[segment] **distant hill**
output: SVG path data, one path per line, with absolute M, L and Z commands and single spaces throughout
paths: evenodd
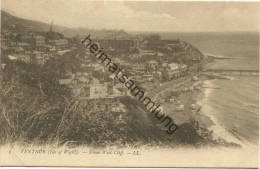
M 3 29 L 7 29 L 14 32 L 18 33 L 35 32 L 39 32 L 48 31 L 50 28 L 50 24 L 37 21 L 20 18 L 12 15 L 2 10 L 1 11 L 1 28 Z M 54 24 L 53 29 L 58 32 L 63 31 L 68 28 L 60 26 L 55 25 Z
M 1 10 L 1 28 L 3 29 L 7 29 L 16 33 L 37 32 L 45 32 L 49 31 L 50 27 L 50 23 L 46 23 L 32 20 L 26 19 L 11 15 L 11 14 L 5 11 Z M 111 37 L 116 35 L 121 37 L 124 36 L 129 36 L 127 35 L 129 34 L 122 30 L 97 30 L 85 28 L 70 28 L 63 26 L 53 25 L 53 31 L 61 33 L 68 37 L 70 37 L 78 35 L 80 36 L 90 34 L 93 36 L 102 37 Z

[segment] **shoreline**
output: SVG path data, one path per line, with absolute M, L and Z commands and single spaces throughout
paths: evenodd
M 204 123 L 208 124 L 209 123 L 204 120 L 200 120 L 198 125 L 203 125 L 205 130 L 210 134 L 210 140 L 217 143 L 218 144 L 222 144 L 226 146 L 235 145 L 236 145 L 242 148 L 243 142 L 234 136 L 230 133 L 223 127 L 221 125 L 214 115 L 213 113 L 214 111 L 213 109 L 208 102 L 209 102 L 210 97 L 212 97 L 213 90 L 215 90 L 219 89 L 218 86 L 214 86 L 214 79 L 207 78 L 203 77 L 205 78 L 202 78 L 202 86 L 208 86 L 202 88 L 198 97 L 197 96 L 197 100 L 196 104 L 200 105 L 201 107 L 200 111 L 196 114 L 202 117 L 204 116 L 208 118 L 211 122 L 211 124 L 209 125 L 204 125 L 205 124 Z
M 159 96 L 159 100 L 163 102 L 163 109 L 167 112 L 171 114 L 167 114 L 173 118 L 177 125 L 181 126 L 186 124 L 190 125 L 195 129 L 197 134 L 205 141 L 211 145 L 221 145 L 227 147 L 231 146 L 236 147 L 241 147 L 241 143 L 237 140 L 233 138 L 233 136 L 226 131 L 221 126 L 212 114 L 212 111 L 208 105 L 205 105 L 205 103 L 210 96 L 213 89 L 210 88 L 212 85 L 212 79 L 202 75 L 198 74 L 197 75 L 185 77 L 184 79 L 180 81 L 176 80 L 168 81 L 162 84 L 162 90 L 155 89 L 160 92 L 155 95 Z M 183 104 L 183 110 L 179 110 L 176 108 Z M 199 77 L 195 80 L 192 80 L 194 76 Z M 209 88 L 204 88 L 206 83 Z M 171 97 L 175 101 L 169 101 Z M 172 86 L 165 87 L 169 84 L 172 84 Z M 174 89 L 173 85 L 177 86 Z M 225 133 L 224 136 L 220 133 Z
M 181 79 L 177 79 L 164 82 L 156 89 L 148 88 L 148 90 L 154 90 L 155 98 L 161 101 L 163 105 L 163 110 L 168 113 L 174 120 L 178 126 L 187 125 L 185 124 L 191 125 L 193 129 L 195 129 L 197 134 L 205 141 L 210 144 L 217 145 L 240 147 L 242 146 L 241 142 L 235 138 L 222 127 L 214 116 L 212 108 L 208 105 L 206 103 L 210 97 L 214 89 L 220 89 L 213 85 L 213 79 L 205 75 L 198 72 L 198 73 L 184 77 Z
M 173 89 L 169 89 L 168 92 L 169 94 L 172 91 L 179 91 L 180 95 L 176 98 L 175 96 L 176 102 L 180 102 L 184 107 L 183 111 L 172 111 L 177 106 L 172 103 L 164 103 L 165 108 L 167 112 L 174 112 L 170 115 L 176 120 L 177 124 L 181 125 L 187 123 L 191 124 L 198 134 L 205 140 L 209 143 L 213 143 L 215 145 L 222 145 L 227 146 L 242 147 L 241 141 L 237 139 L 231 134 L 222 127 L 212 113 L 213 111 L 211 107 L 206 104 L 216 86 L 213 85 L 212 79 L 202 75 L 197 75 L 199 78 L 195 81 L 191 80 L 184 84 L 186 85 Z M 199 83 L 198 88 L 194 87 L 195 83 Z M 191 108 L 194 104 L 197 108 L 195 110 Z M 188 91 L 184 90 L 186 88 L 194 88 Z M 203 88 L 206 84 L 209 88 Z

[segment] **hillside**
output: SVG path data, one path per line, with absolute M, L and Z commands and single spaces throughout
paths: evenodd
M 158 120 L 147 111 L 142 103 L 132 98 L 127 97 L 108 99 L 91 100 L 85 101 L 72 98 L 70 93 L 70 89 L 57 83 L 59 72 L 73 65 L 78 65 L 74 53 L 69 53 L 61 58 L 57 58 L 55 61 L 49 62 L 42 67 L 17 61 L 18 62 L 9 61 L 8 65 L 3 73 L 2 83 L 0 85 L 0 122 L 2 130 L 0 132 L 0 144 L 10 141 L 10 142 L 19 141 L 17 142 L 37 143 L 41 144 L 58 142 L 60 144 L 65 144 L 71 142 L 74 144 L 83 145 L 81 144 L 100 146 L 104 145 L 123 144 L 135 145 L 142 144 L 169 146 L 174 147 L 180 144 L 187 145 L 199 145 L 205 142 L 188 123 L 181 124 L 175 134 L 169 135 L 158 126 Z M 118 105 L 124 105 L 124 111 L 113 110 L 113 107 L 118 107 Z
M 188 121 L 183 122 L 178 126 L 178 130 L 172 135 L 167 134 L 162 126 L 141 103 L 134 99 L 128 97 L 95 99 L 82 100 L 73 96 L 73 91 L 70 87 L 60 84 L 59 80 L 64 78 L 63 74 L 70 70 L 81 74 L 80 66 L 82 61 L 78 56 L 86 54 L 80 47 L 65 54 L 61 57 L 53 57 L 41 66 L 34 64 L 28 64 L 20 60 L 14 61 L 6 59 L 6 66 L 3 72 L 3 79 L 0 85 L 0 127 L 3 129 L 0 133 L 0 143 L 19 141 L 31 143 L 54 143 L 65 144 L 71 142 L 78 144 L 94 145 L 127 144 L 134 145 L 143 144 L 166 145 L 174 147 L 180 144 L 198 146 L 203 143 L 207 144 L 207 140 L 201 137 Z M 190 44 L 180 40 L 164 41 L 156 40 L 148 37 L 147 49 L 156 50 L 166 54 L 164 59 L 176 61 L 178 63 L 187 63 L 200 60 L 202 56 L 201 52 Z M 20 18 L 13 16 L 7 12 L 1 11 L 2 15 L 2 28 L 14 33 L 39 32 L 45 32 L 49 30 L 49 24 Z M 59 26 L 53 26 L 53 31 L 62 33 L 66 36 L 89 34 L 105 38 L 113 36 L 130 36 L 122 30 L 91 30 L 83 28 L 72 29 Z M 90 84 L 84 84 L 84 88 L 88 88 Z M 117 110 L 120 104 L 124 109 Z M 147 61 L 152 59 L 148 54 Z M 73 88 L 75 89 L 82 86 L 78 85 Z M 128 72 L 133 69 L 129 68 Z
M 50 23 L 46 23 L 27 19 L 19 18 L 21 17 L 14 16 L 9 13 L 5 11 L 1 10 L 1 27 L 2 29 L 6 29 L 15 33 L 37 32 L 44 32 L 49 31 L 50 27 Z M 96 30 L 85 28 L 70 28 L 62 26 L 57 25 L 56 26 L 54 22 L 53 29 L 56 33 L 57 32 L 61 33 L 68 37 L 70 37 L 78 35 L 83 35 L 90 34 L 94 36 L 98 36 L 102 37 L 111 36 L 115 34 L 115 33 L 119 36 L 124 36 L 128 35 L 127 33 L 121 30 Z
M 19 33 L 24 33 L 29 31 L 36 32 L 48 31 L 50 28 L 50 24 L 36 21 L 20 18 L 12 15 L 2 10 L 1 11 L 1 25 L 2 29 L 7 29 L 14 32 Z M 53 28 L 55 30 L 59 32 L 59 31 L 63 31 L 68 28 L 60 26 L 54 25 Z

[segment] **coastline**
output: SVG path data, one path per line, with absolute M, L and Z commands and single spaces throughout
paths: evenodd
M 184 129 L 189 130 L 190 134 L 190 138 L 185 138 L 189 140 L 190 144 L 200 145 L 195 142 L 191 141 L 199 136 L 203 140 L 200 144 L 212 146 L 237 147 L 242 147 L 241 141 L 235 138 L 232 134 L 227 131 L 221 126 L 217 120 L 214 115 L 214 111 L 207 102 L 212 96 L 212 92 L 217 89 L 218 86 L 214 86 L 214 80 L 207 76 L 198 73 L 198 74 L 186 77 L 181 80 L 173 80 L 163 83 L 160 88 L 155 88 L 155 97 L 161 101 L 163 105 L 163 109 L 173 118 L 177 125 L 179 125 L 181 129 L 176 134 L 177 137 L 180 136 L 179 132 L 185 132 L 182 127 L 187 125 L 192 127 L 194 129 Z M 183 105 L 183 109 L 179 111 L 180 106 Z M 151 88 L 147 90 L 152 90 Z
M 217 113 L 216 110 L 213 110 L 209 103 L 211 97 L 214 91 L 212 90 L 216 90 L 217 86 L 214 84 L 214 80 L 210 79 L 205 79 L 204 78 L 203 83 L 204 88 L 202 88 L 200 97 L 197 97 L 197 104 L 201 106 L 201 109 L 199 113 L 197 114 L 200 116 L 205 116 L 209 118 L 212 123 L 212 124 L 207 126 L 206 129 L 211 133 L 211 137 L 210 135 L 212 141 L 218 143 L 230 145 L 231 142 L 231 144 L 235 144 L 241 146 L 242 146 L 242 142 L 227 131 L 221 125 L 214 115 L 214 112 Z M 202 120 L 200 123 L 209 123 Z

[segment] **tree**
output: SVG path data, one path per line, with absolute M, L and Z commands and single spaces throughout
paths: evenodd
M 160 35 L 156 34 L 153 34 L 146 36 L 144 39 L 148 41 L 159 41 L 161 39 Z

